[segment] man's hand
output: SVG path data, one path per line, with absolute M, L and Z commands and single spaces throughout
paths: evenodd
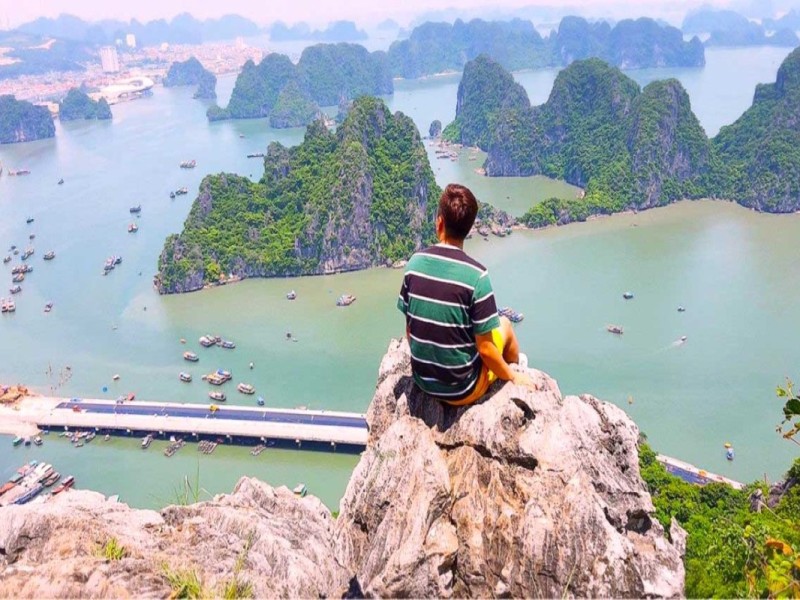
M 532 380 L 528 373 L 524 372 L 519 372 L 515 371 L 513 374 L 512 383 L 516 385 L 522 386 L 537 391 L 539 390 L 539 385 Z

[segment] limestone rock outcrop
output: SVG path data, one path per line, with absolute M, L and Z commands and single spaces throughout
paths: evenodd
M 467 408 L 445 407 L 422 394 L 411 379 L 408 347 L 404 342 L 393 342 L 381 365 L 377 391 L 367 414 L 370 430 L 368 446 L 348 485 L 336 527 L 337 555 L 347 569 L 354 573 L 367 597 L 669 597 L 683 595 L 682 530 L 674 523 L 674 546 L 654 517 L 652 501 L 638 472 L 637 428 L 621 409 L 590 396 L 563 396 L 554 380 L 539 371 L 531 371 L 540 388 L 537 392 L 509 384 L 497 384 L 480 404 Z

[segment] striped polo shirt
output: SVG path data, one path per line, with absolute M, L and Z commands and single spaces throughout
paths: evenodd
M 495 299 L 487 269 L 456 246 L 438 244 L 413 255 L 407 265 L 397 304 L 398 308 L 405 314 L 408 328 L 413 376 L 418 386 L 427 393 L 450 400 L 457 400 L 467 397 L 473 390 L 481 372 L 482 362 L 475 341 L 475 334 L 485 334 L 500 326 Z

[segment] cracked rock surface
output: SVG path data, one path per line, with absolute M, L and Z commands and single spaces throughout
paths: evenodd
M 446 407 L 423 394 L 412 381 L 407 342 L 393 341 L 381 365 L 377 389 L 367 415 L 370 431 L 368 446 L 348 485 L 335 531 L 336 554 L 346 569 L 355 574 L 362 592 L 373 597 L 670 597 L 683 595 L 682 531 L 675 523 L 673 537 L 682 541 L 672 545 L 654 516 L 652 501 L 639 474 L 637 444 L 639 430 L 621 409 L 590 396 L 562 396 L 555 381 L 539 371 L 530 371 L 540 392 L 498 382 L 480 403 L 467 408 Z

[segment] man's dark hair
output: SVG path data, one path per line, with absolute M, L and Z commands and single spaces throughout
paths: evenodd
M 460 240 L 465 239 L 472 228 L 478 212 L 478 203 L 472 192 L 465 186 L 458 184 L 449 184 L 442 193 L 439 204 L 439 213 L 443 219 L 445 231 L 448 236 Z

